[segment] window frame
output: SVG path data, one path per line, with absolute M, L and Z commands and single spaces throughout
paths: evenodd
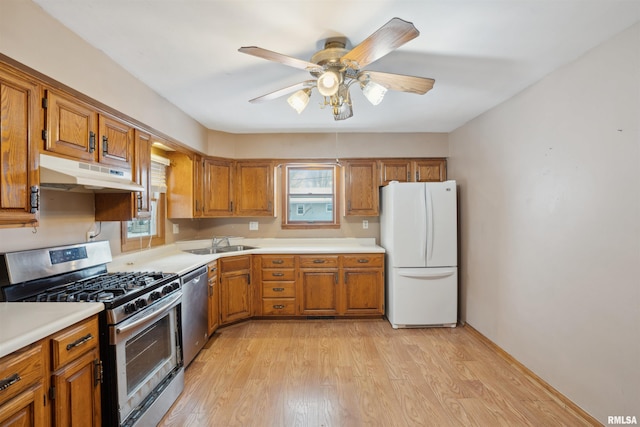
M 285 163 L 281 165 L 282 199 L 282 229 L 336 229 L 340 228 L 340 217 L 339 213 L 340 193 L 340 165 L 332 163 L 331 164 L 323 163 L 310 162 L 308 163 Z M 332 210 L 333 221 L 297 221 L 289 219 L 289 172 L 292 169 L 318 170 L 327 169 L 331 169 L 333 173 Z
M 145 249 L 149 247 L 161 246 L 165 244 L 166 206 L 166 199 L 164 193 L 160 193 L 159 197 L 156 201 L 156 234 L 152 236 L 128 237 L 128 221 L 121 221 L 121 251 L 124 252 Z

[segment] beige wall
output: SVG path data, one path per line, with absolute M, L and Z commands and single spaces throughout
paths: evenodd
M 608 415 L 640 415 L 638 403 L 640 396 L 640 174 L 640 25 L 635 26 L 450 134 L 449 176 L 458 180 L 461 190 L 461 244 L 462 312 L 466 321 L 606 425 Z

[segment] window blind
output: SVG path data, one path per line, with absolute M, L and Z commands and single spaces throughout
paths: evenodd
M 167 189 L 166 178 L 166 168 L 171 165 L 169 159 L 163 157 L 152 153 L 151 158 L 151 180 L 152 192 L 166 193 Z

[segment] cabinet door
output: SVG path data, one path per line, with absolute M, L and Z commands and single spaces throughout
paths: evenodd
M 147 218 L 151 216 L 150 206 L 151 196 L 150 194 L 151 190 L 151 140 L 150 135 L 139 130 L 135 130 L 135 137 L 134 176 L 135 181 L 144 187 L 144 191 L 135 193 L 137 218 Z
M 36 127 L 40 120 L 37 107 L 38 101 L 38 86 L 34 83 L 20 78 L 0 68 L 0 226 L 23 225 L 36 225 L 38 220 L 39 204 L 39 195 L 37 175 L 37 154 L 36 145 L 31 143 L 38 131 Z
M 236 167 L 236 177 L 235 198 L 236 200 L 235 215 L 242 216 L 273 216 L 274 212 L 273 205 L 274 192 L 273 177 L 273 166 L 271 162 L 252 162 L 238 161 Z
M 344 288 L 345 294 L 344 299 L 345 303 L 344 310 L 344 314 L 383 314 L 383 273 L 382 269 L 368 268 L 370 269 L 345 269 L 344 274 Z
M 100 381 L 96 374 L 96 364 L 99 360 L 96 348 L 71 362 L 53 375 L 52 383 L 55 388 L 54 411 L 54 426 L 67 427 L 101 426 Z
M 381 175 L 381 185 L 387 185 L 390 181 L 409 182 L 411 179 L 411 161 L 399 159 L 399 160 L 386 159 L 381 161 L 380 165 Z
M 42 382 L 39 383 L 0 406 L 0 426 L 7 426 L 23 427 L 31 426 L 37 427 L 47 425 L 45 416 L 44 401 Z
M 250 273 L 248 272 L 231 273 L 222 275 L 221 278 L 220 298 L 221 312 L 221 323 L 226 323 L 247 318 L 251 316 L 251 308 L 250 303 L 251 299 L 250 280 Z
M 234 163 L 230 161 L 214 159 L 204 159 L 203 182 L 203 200 L 204 207 L 203 216 L 218 217 L 228 217 L 233 215 L 233 179 Z
M 379 213 L 379 202 L 378 185 L 377 162 L 373 160 L 366 160 L 362 161 L 349 161 L 345 166 L 345 216 L 377 216 Z
M 216 262 L 209 265 L 208 282 L 208 333 L 210 337 L 219 326 L 219 295 L 218 278 L 216 266 Z
M 47 100 L 46 117 L 45 125 L 47 130 L 45 149 L 55 153 L 86 161 L 97 161 L 97 142 L 98 116 L 96 111 L 88 105 L 48 89 L 46 96 Z
M 414 162 L 415 176 L 415 182 L 431 182 L 446 181 L 446 159 L 433 159 L 431 160 L 418 160 Z
M 338 269 L 323 269 L 321 270 L 301 270 L 300 274 L 301 278 L 297 299 L 299 306 L 299 314 L 310 315 L 333 315 L 338 313 L 338 289 L 339 285 L 338 274 Z
M 116 119 L 103 115 L 99 115 L 99 141 L 98 159 L 100 163 L 106 164 L 127 169 L 131 169 L 133 162 L 133 134 L 134 132 L 132 127 Z

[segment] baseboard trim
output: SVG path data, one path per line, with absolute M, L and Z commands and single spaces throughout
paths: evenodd
M 500 355 L 504 359 L 523 373 L 532 381 L 544 389 L 548 394 L 551 397 L 566 408 L 572 411 L 577 416 L 581 418 L 590 425 L 595 426 L 604 426 L 600 422 L 577 405 L 532 371 L 495 343 L 481 333 L 467 322 L 462 326 L 466 328 L 484 344 Z

